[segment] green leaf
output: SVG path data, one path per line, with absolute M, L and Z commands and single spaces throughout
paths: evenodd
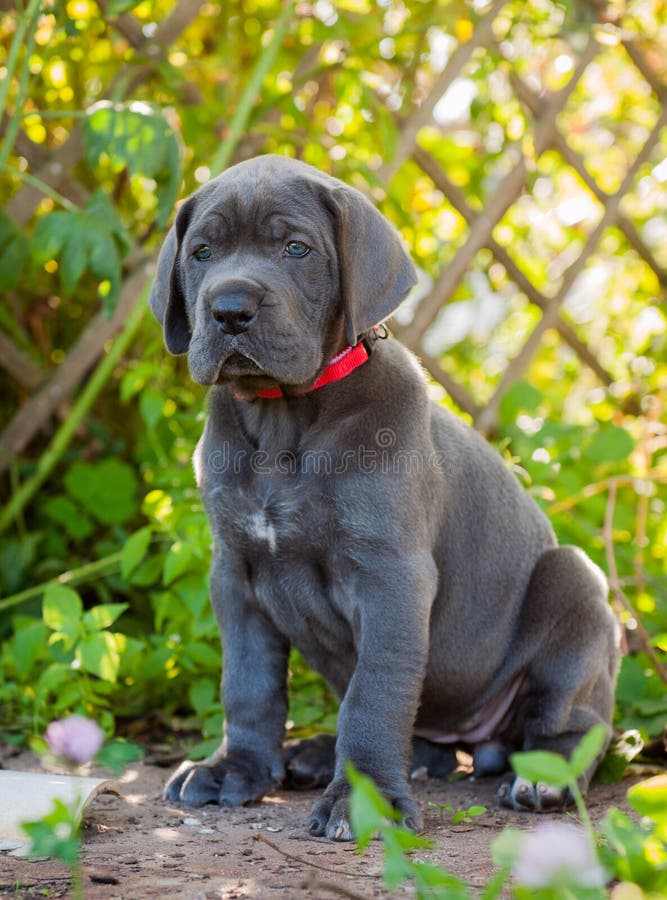
M 33 236 L 33 258 L 36 265 L 41 265 L 58 256 L 66 240 L 70 213 L 62 211 L 56 211 L 40 217 L 36 224 Z
M 68 493 L 73 497 L 100 522 L 106 525 L 121 524 L 136 514 L 138 507 L 136 499 L 137 479 L 133 469 L 126 464 L 116 459 L 110 458 L 94 464 L 80 461 L 75 462 L 68 471 L 64 480 Z
M 641 815 L 646 816 L 661 825 L 667 825 L 667 774 L 661 774 L 630 787 L 627 793 L 627 799 L 634 809 Z
M 440 867 L 432 864 L 417 861 L 410 865 L 410 872 L 418 888 L 418 896 L 425 897 L 440 897 L 447 900 L 469 900 L 472 896 L 471 890 L 463 880 Z
M 510 755 L 510 761 L 517 775 L 524 778 L 533 783 L 546 782 L 556 787 L 564 787 L 576 778 L 568 762 L 561 755 L 548 751 L 528 751 Z
M 148 389 L 142 392 L 139 401 L 139 408 L 143 419 L 147 427 L 152 430 L 157 424 L 162 417 L 165 403 L 164 395 Z
M 483 806 L 475 806 L 475 805 L 465 809 L 457 809 L 454 813 L 452 819 L 452 823 L 456 825 L 462 822 L 470 822 L 473 818 L 484 814 L 487 810 L 487 808 Z
M 209 710 L 218 702 L 218 691 L 215 683 L 210 679 L 199 679 L 190 686 L 189 693 L 189 698 L 193 708 L 199 715 L 205 714 Z
M 35 663 L 43 654 L 48 635 L 48 630 L 42 622 L 34 621 L 33 623 L 17 629 L 11 643 L 12 662 L 19 676 L 26 677 Z
M 13 220 L 2 210 L 0 210 L 0 290 L 5 291 L 13 290 L 21 283 L 31 258 L 31 249 L 30 242 L 26 234 L 14 224 Z
M 597 782 L 611 784 L 620 782 L 625 771 L 630 762 L 641 752 L 644 743 L 638 730 L 629 730 L 620 735 L 618 739 L 613 742 L 594 776 Z
M 502 896 L 503 892 L 509 876 L 509 869 L 505 868 L 495 874 L 491 878 L 486 884 L 480 896 L 480 900 L 495 900 Z
M 583 448 L 583 452 L 588 459 L 602 463 L 619 462 L 627 459 L 634 449 L 635 444 L 634 440 L 628 431 L 620 427 L 610 424 L 602 424 L 595 433 L 587 447 Z
M 47 856 L 56 858 L 71 866 L 77 862 L 80 850 L 78 837 L 79 811 L 71 809 L 60 799 L 55 798 L 52 810 L 40 820 L 32 822 L 24 822 L 21 826 L 31 839 L 29 855 L 33 857 Z
M 603 862 L 616 878 L 623 881 L 634 881 L 639 884 L 650 884 L 653 878 L 654 868 L 646 854 L 647 847 L 646 840 L 649 833 L 630 819 L 628 815 L 616 808 L 612 808 L 600 824 L 600 830 L 607 842 L 607 847 L 603 848 Z
M 188 749 L 188 758 L 195 760 L 204 759 L 212 755 L 220 746 L 220 737 L 199 742 Z
M 589 769 L 593 764 L 600 753 L 604 744 L 607 739 L 607 730 L 604 725 L 600 724 L 593 726 L 589 731 L 582 739 L 572 753 L 569 763 L 572 773 L 577 778 Z
M 145 750 L 140 746 L 132 742 L 122 739 L 116 739 L 106 743 L 98 753 L 95 758 L 95 762 L 117 775 L 121 774 L 127 766 L 133 762 L 141 760 L 145 755 Z
M 531 413 L 536 411 L 543 398 L 542 393 L 531 384 L 523 379 L 519 379 L 506 391 L 501 400 L 499 410 L 500 417 L 503 424 L 513 424 L 521 412 Z
M 383 834 L 385 846 L 385 854 L 383 870 L 383 879 L 386 887 L 391 891 L 404 881 L 411 877 L 413 866 L 400 849 L 394 845 L 392 840 L 393 832 Z M 359 849 L 363 849 L 366 845 L 359 841 L 358 844 Z M 353 830 L 356 837 L 357 833 L 353 825 Z
M 89 536 L 94 530 L 91 520 L 81 508 L 74 503 L 67 496 L 58 494 L 47 498 L 42 502 L 41 507 L 45 514 L 52 520 L 63 527 L 67 534 L 75 540 L 82 540 Z
M 506 828 L 501 833 L 493 842 L 491 847 L 492 855 L 492 859 L 495 866 L 505 869 L 509 869 L 517 858 L 519 854 L 522 841 L 524 840 L 525 832 L 521 830 L 513 828 Z
M 104 680 L 112 683 L 116 683 L 120 662 L 120 657 L 116 635 L 105 631 L 101 631 L 81 639 L 77 646 L 75 655 L 83 670 L 95 675 Z
M 136 569 L 144 557 L 149 547 L 152 535 L 152 528 L 149 526 L 144 526 L 130 536 L 126 542 L 123 548 L 121 560 L 121 574 L 123 578 L 127 580 Z
M 189 642 L 183 646 L 183 664 L 188 659 L 197 664 L 193 668 L 196 670 L 203 668 L 216 671 L 220 668 L 221 662 L 220 654 L 207 644 L 200 642 Z
M 346 776 L 351 786 L 350 803 L 350 824 L 360 850 L 364 850 L 386 821 L 397 821 L 399 814 L 383 796 L 370 778 L 356 769 L 351 762 L 346 762 L 345 767 Z
M 68 217 L 68 226 L 61 254 L 59 272 L 64 294 L 72 296 L 87 265 L 88 259 L 87 245 L 88 241 L 88 225 L 85 215 L 78 213 L 70 213 Z
M 83 620 L 86 626 L 93 631 L 99 631 L 109 627 L 129 607 L 129 603 L 114 603 L 110 604 L 99 604 L 84 613 Z
M 177 138 L 160 111 L 142 102 L 134 102 L 127 104 L 114 104 L 109 101 L 102 101 L 91 108 L 84 124 L 84 138 L 88 163 L 93 168 L 104 158 L 108 158 L 118 171 L 125 168 L 132 174 L 153 178 L 157 184 L 157 218 L 159 226 L 164 225 L 173 207 L 179 189 L 181 168 L 180 149 Z
M 55 631 L 67 630 L 68 626 L 78 628 L 80 624 L 83 612 L 83 604 L 78 594 L 70 588 L 56 584 L 50 584 L 45 591 L 42 606 L 42 616 L 45 623 L 49 628 Z
M 170 585 L 189 570 L 195 558 L 194 550 L 190 544 L 177 541 L 171 547 L 165 558 L 163 572 L 163 581 L 166 586 Z
M 98 190 L 90 198 L 84 208 L 51 212 L 41 217 L 36 226 L 33 241 L 35 262 L 39 265 L 56 258 L 59 263 L 59 275 L 63 291 L 67 296 L 74 293 L 84 272 L 88 271 L 101 282 L 108 281 L 111 286 L 104 303 L 112 309 L 119 293 L 121 276 L 121 254 L 125 254 L 130 246 L 130 239 L 110 199 L 102 190 Z

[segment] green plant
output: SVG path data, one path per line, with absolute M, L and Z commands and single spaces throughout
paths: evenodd
M 391 890 L 407 880 L 414 884 L 418 898 L 446 898 L 450 900 L 469 900 L 472 895 L 466 883 L 439 867 L 410 857 L 413 851 L 433 848 L 432 842 L 416 834 L 400 824 L 401 815 L 382 795 L 370 778 L 356 770 L 349 762 L 346 766 L 346 774 L 351 786 L 350 805 L 350 821 L 359 851 L 363 852 L 373 838 L 379 837 L 383 841 L 384 855 L 384 882 L 387 889 Z
M 667 889 L 667 774 L 636 784 L 627 791 L 628 802 L 642 818 L 638 823 L 616 808 L 609 810 L 596 834 L 576 781 L 598 756 L 605 737 L 603 726 L 595 726 L 575 749 L 569 761 L 552 752 L 534 751 L 514 754 L 510 760 L 517 774 L 532 781 L 542 781 L 570 789 L 575 800 L 581 826 L 554 821 L 540 824 L 532 832 L 509 827 L 495 840 L 492 849 L 493 862 L 499 870 L 481 890 L 481 900 L 494 900 L 509 889 L 516 900 L 604 900 L 608 895 L 604 885 L 616 879 L 635 891 L 613 896 L 644 897 L 658 900 Z M 351 786 L 350 805 L 351 823 L 359 851 L 363 852 L 374 837 L 383 840 L 385 885 L 390 889 L 406 881 L 413 882 L 419 900 L 471 900 L 473 890 L 461 879 L 442 868 L 412 858 L 412 854 L 434 845 L 400 825 L 400 815 L 386 800 L 371 780 L 348 763 L 346 773 Z M 449 804 L 430 804 L 442 812 L 452 810 Z
M 112 741 L 103 746 L 104 733 L 96 722 L 81 716 L 73 716 L 65 719 L 52 721 L 46 731 L 44 743 L 68 768 L 71 775 L 76 775 L 80 766 L 93 760 L 118 774 L 131 762 L 143 756 L 143 751 L 135 745 L 122 741 Z M 80 855 L 80 827 L 84 798 L 79 796 L 69 805 L 59 798 L 54 798 L 53 809 L 39 820 L 26 822 L 21 825 L 30 838 L 29 855 L 36 857 L 53 857 L 65 863 L 70 869 L 72 877 L 72 896 L 77 900 L 82 900 L 84 895 Z
M 437 803 L 429 802 L 429 806 L 438 810 L 440 815 L 441 820 L 444 820 L 444 814 L 447 813 L 451 814 L 451 821 L 454 825 L 471 823 L 475 817 L 482 815 L 487 811 L 486 807 L 474 805 L 467 808 L 453 809 L 451 803 Z

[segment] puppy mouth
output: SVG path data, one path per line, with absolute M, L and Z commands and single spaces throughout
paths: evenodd
M 236 351 L 230 354 L 220 365 L 216 379 L 216 384 L 222 384 L 240 378 L 252 376 L 261 376 L 268 377 L 265 371 L 255 360 L 240 352 Z

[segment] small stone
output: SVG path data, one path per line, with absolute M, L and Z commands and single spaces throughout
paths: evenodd
M 200 819 L 189 817 L 182 820 L 182 824 L 189 826 L 200 826 L 202 823 Z

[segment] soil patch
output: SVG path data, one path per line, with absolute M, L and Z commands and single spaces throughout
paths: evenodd
M 211 806 L 200 809 L 185 809 L 161 800 L 161 792 L 168 773 L 166 769 L 143 763 L 131 766 L 121 779 L 121 796 L 101 795 L 92 802 L 85 816 L 83 847 L 84 889 L 86 900 L 133 900 L 156 897 L 196 900 L 230 900 L 234 898 L 332 898 L 339 896 L 370 898 L 389 896 L 382 886 L 382 845 L 376 841 L 363 856 L 358 854 L 352 844 L 336 844 L 307 835 L 305 827 L 310 806 L 318 792 L 279 792 L 254 806 L 226 811 Z M 467 779 L 453 783 L 431 781 L 413 786 L 425 812 L 425 835 L 434 841 L 436 849 L 419 853 L 419 858 L 442 865 L 477 888 L 493 874 L 490 850 L 491 842 L 507 826 L 532 829 L 542 817 L 516 813 L 500 808 L 494 796 L 498 779 Z M 18 898 L 43 896 L 70 897 L 68 869 L 51 861 L 29 861 L 0 852 L 0 896 Z M 625 796 L 629 780 L 617 785 L 594 785 L 588 797 L 592 820 L 600 820 L 611 805 L 626 809 Z M 430 804 L 450 803 L 454 809 L 483 804 L 488 811 L 468 825 L 455 825 Z M 5 768 L 39 771 L 39 760 L 32 754 L 26 753 L 4 760 Z M 409 887 L 390 894 L 398 898 L 415 896 Z

